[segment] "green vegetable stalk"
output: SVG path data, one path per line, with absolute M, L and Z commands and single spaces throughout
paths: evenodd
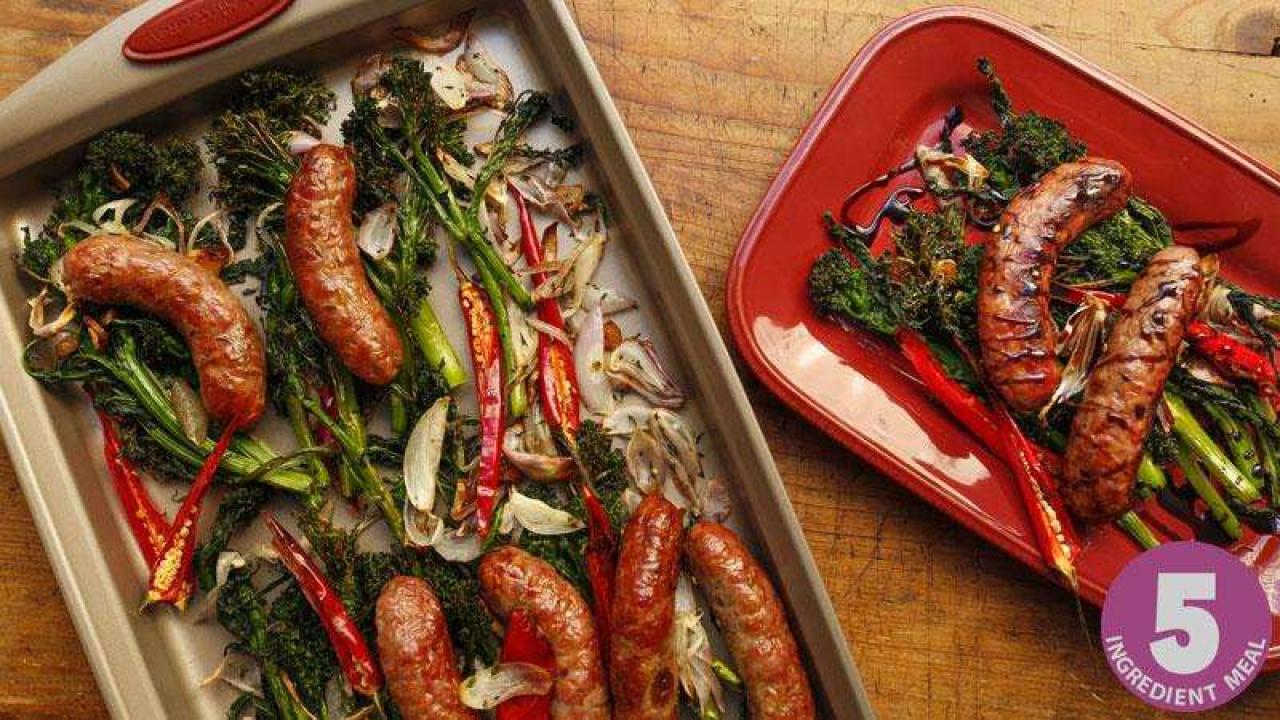
M 1130 510 L 1116 520 L 1117 525 L 1134 539 L 1143 550 L 1148 550 L 1161 545 L 1159 540 L 1136 512 Z
M 196 442 L 188 438 L 173 406 L 157 375 L 139 356 L 137 343 L 129 328 L 123 325 L 113 328 L 107 349 L 99 352 L 86 332 L 76 351 L 55 368 L 43 369 L 35 366 L 31 356 L 35 343 L 29 346 L 24 358 L 28 373 L 38 380 L 49 383 L 80 382 L 94 389 L 95 400 L 103 404 L 113 415 L 124 415 L 139 425 L 148 438 L 186 466 L 195 469 L 200 467 L 216 444 L 209 438 Z M 275 452 L 260 441 L 248 436 L 237 436 L 221 462 L 221 469 L 235 478 L 255 477 L 263 467 L 280 459 Z M 283 467 L 270 469 L 258 479 L 262 482 L 293 493 L 304 494 L 311 490 L 312 478 L 293 469 Z
M 1207 433 L 1199 423 L 1190 409 L 1178 395 L 1166 391 L 1164 398 L 1172 416 L 1174 434 L 1179 439 L 1182 450 L 1191 452 L 1208 467 L 1211 472 L 1234 498 L 1243 503 L 1247 504 L 1259 499 L 1258 490 L 1247 476 L 1241 472 Z
M 326 360 L 329 382 L 334 394 L 336 414 L 330 415 L 315 398 L 304 398 L 302 404 L 311 416 L 337 440 L 341 458 L 341 470 L 360 494 L 380 509 L 394 538 L 399 542 L 404 541 L 404 524 L 400 507 L 368 457 L 369 444 L 352 376 L 331 357 Z
M 1205 403 L 1200 406 L 1213 421 L 1217 428 L 1221 437 L 1225 439 L 1227 449 L 1234 464 L 1253 484 L 1256 488 L 1261 489 L 1264 483 L 1264 479 L 1261 473 L 1260 454 L 1247 427 L 1221 407 L 1211 403 Z
M 1144 453 L 1138 468 L 1137 477 L 1139 492 L 1145 497 L 1157 493 L 1167 485 L 1167 478 L 1163 470 L 1153 459 L 1149 453 Z
M 275 712 L 275 716 L 284 720 L 314 720 L 314 716 L 291 689 L 292 682 L 273 656 L 267 606 L 252 584 L 248 570 L 239 569 L 232 572 L 217 601 L 217 611 L 220 624 L 236 635 L 238 648 L 255 658 L 260 665 L 263 677 L 263 694 Z
M 1200 465 L 1199 452 L 1188 442 L 1182 441 L 1181 436 L 1176 451 L 1177 461 L 1187 480 L 1200 498 L 1205 502 L 1210 514 L 1218 523 L 1226 535 L 1232 539 L 1239 539 L 1242 535 L 1242 529 L 1239 520 L 1209 479 Z

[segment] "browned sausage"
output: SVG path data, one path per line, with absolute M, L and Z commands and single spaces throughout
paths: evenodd
M 683 512 L 658 492 L 644 498 L 624 528 L 619 554 L 612 611 L 609 670 L 614 702 L 614 717 L 619 720 L 674 720 L 678 714 L 677 670 L 674 644 L 675 592 L 680 566 L 680 547 L 683 531 Z
M 1065 457 L 1061 493 L 1068 508 L 1080 519 L 1090 522 L 1106 522 L 1124 513 L 1129 507 L 1137 469 L 1163 387 L 1180 348 L 1188 322 L 1195 316 L 1203 286 L 1203 276 L 1197 251 L 1186 247 L 1170 247 L 1158 252 L 1134 282 L 1125 303 L 1110 331 L 1102 354 L 1088 378 L 1081 403 L 1073 419 Z
M 760 720 L 802 720 L 815 717 L 815 709 L 807 677 L 783 609 L 768 576 L 735 533 L 719 523 L 703 521 L 694 525 L 686 534 L 684 554 L 692 574 L 706 593 L 713 613 L 745 684 L 751 717 Z
M 347 369 L 369 384 L 384 385 L 396 377 L 403 361 L 403 348 L 397 328 L 369 285 L 355 240 L 351 217 L 356 189 L 355 170 L 347 149 L 331 145 L 320 145 L 305 154 L 286 196 L 286 238 L 283 244 L 302 299 L 321 339 L 332 349 Z
M 246 426 L 257 421 L 265 409 L 266 372 L 263 346 L 243 305 L 215 273 L 197 263 L 194 259 L 146 240 L 120 235 L 101 235 L 88 238 L 72 247 L 62 259 L 62 277 L 68 294 L 75 299 L 110 305 L 124 305 L 143 310 L 166 321 L 186 339 L 198 376 L 203 404 L 212 418 L 226 424 L 237 418 Z
M 377 601 L 375 621 L 379 656 L 391 696 L 404 720 L 472 720 L 478 716 L 462 704 L 459 691 L 460 677 L 445 618 L 439 602 L 428 583 L 416 577 L 396 576 L 384 586 Z
M 478 574 L 484 597 L 490 607 L 503 619 L 516 608 L 525 609 L 551 646 L 555 657 L 556 671 L 551 708 L 552 718 L 609 720 L 610 712 L 598 637 L 589 607 L 574 587 L 549 564 L 515 547 L 507 546 L 488 553 L 481 561 Z
M 1010 408 L 1021 413 L 1039 410 L 1051 397 L 1061 378 L 1056 356 L 1057 330 L 1050 314 L 1049 298 L 1050 286 L 1059 251 L 1090 226 L 1118 212 L 1128 202 L 1132 177 L 1124 166 L 1106 159 L 1086 158 L 1078 162 L 1064 164 L 1044 175 L 1039 182 L 1018 194 L 1004 211 L 999 228 L 989 237 L 980 271 L 978 302 L 978 325 L 982 364 L 991 383 Z

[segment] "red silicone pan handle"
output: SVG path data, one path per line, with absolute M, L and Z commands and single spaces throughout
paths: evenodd
M 293 0 L 181 0 L 180 2 L 148 20 L 132 33 L 123 46 L 123 55 L 133 61 L 145 63 L 166 62 L 195 55 L 218 47 L 254 30 L 280 14 L 292 4 Z

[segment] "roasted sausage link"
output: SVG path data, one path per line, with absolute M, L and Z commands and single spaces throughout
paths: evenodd
M 356 188 L 355 169 L 347 149 L 321 144 L 306 154 L 292 181 L 285 201 L 286 223 L 285 253 L 297 283 L 300 295 L 321 339 L 332 349 L 347 369 L 364 381 L 376 385 L 388 384 L 398 373 L 403 360 L 403 347 L 396 325 L 371 288 L 362 263 L 351 220 Z
M 736 534 L 723 525 L 702 520 L 686 533 L 684 553 L 689 569 L 706 594 L 715 617 L 745 685 L 751 717 L 757 720 L 802 720 L 815 717 L 815 708 L 808 680 L 784 611 L 769 578 Z
M 614 717 L 619 720 L 674 720 L 678 714 L 677 670 L 674 643 L 675 591 L 679 575 L 683 517 L 683 512 L 658 492 L 646 497 L 636 509 L 625 527 L 619 552 L 612 613 L 609 672 L 614 701 Z
M 1158 252 L 1134 282 L 1125 303 L 1111 329 L 1102 354 L 1088 378 L 1082 400 L 1073 420 L 1065 456 L 1061 494 L 1069 509 L 1079 518 L 1088 522 L 1106 522 L 1127 511 L 1143 449 L 1167 377 L 1173 366 L 1189 322 L 1196 314 L 1204 282 L 1198 252 L 1188 247 L 1171 247 Z
M 1090 226 L 1118 212 L 1129 200 L 1131 177 L 1126 167 L 1106 159 L 1086 158 L 1078 162 L 1063 164 L 1017 195 L 1004 211 L 999 228 L 989 236 L 980 272 L 978 302 L 978 326 L 982 364 L 990 382 L 1009 407 L 1019 413 L 1039 410 L 1051 397 L 1061 378 L 1056 356 L 1057 329 L 1050 313 L 1050 287 L 1059 251 Z
M 73 246 L 62 259 L 62 278 L 70 298 L 108 305 L 124 305 L 143 310 L 169 323 L 187 340 L 198 377 L 203 404 L 212 418 L 224 424 L 238 418 L 242 427 L 256 422 L 264 411 L 266 394 L 265 359 L 262 343 L 243 305 L 216 274 L 189 257 L 149 241 L 122 235 L 95 235 Z
M 404 720 L 474 720 L 478 715 L 462 704 L 459 689 L 460 677 L 446 622 L 440 603 L 427 582 L 411 576 L 396 576 L 384 586 L 377 601 L 375 618 L 379 656 L 391 696 Z
M 552 717 L 579 720 L 608 720 L 610 712 L 598 636 L 589 607 L 575 588 L 550 565 L 518 548 L 507 546 L 490 552 L 481 560 L 478 574 L 484 597 L 490 608 L 504 619 L 513 609 L 522 608 L 530 615 L 551 646 L 555 656 L 556 672 L 552 702 Z

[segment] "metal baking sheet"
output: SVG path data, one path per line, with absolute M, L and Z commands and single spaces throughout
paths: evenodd
M 609 250 L 597 281 L 640 298 L 639 316 L 626 318 L 624 328 L 650 334 L 692 396 L 683 414 L 704 436 L 709 471 L 727 479 L 735 494 L 735 520 L 773 573 L 790 612 L 820 702 L 829 717 L 858 718 L 872 716 L 831 605 L 735 371 L 648 178 L 565 6 L 558 0 L 511 0 L 481 5 L 480 36 L 517 85 L 548 90 L 568 104 L 589 151 L 583 182 L 607 198 L 613 215 Z M 24 374 L 19 357 L 27 335 L 25 299 L 31 288 L 20 276 L 13 252 L 0 253 L 0 422 L 28 502 L 105 700 L 116 718 L 221 718 L 230 699 L 229 692 L 199 688 L 199 681 L 217 664 L 228 637 L 214 624 L 196 624 L 171 612 L 136 612 L 147 571 L 133 549 L 102 465 L 98 430 L 83 395 L 47 391 Z M 39 226 L 50 204 L 49 188 L 66 172 L 86 137 L 124 122 L 163 134 L 199 135 L 229 76 L 265 63 L 309 69 L 328 81 L 342 99 L 325 139 L 338 140 L 337 125 L 351 102 L 347 83 L 356 62 L 368 52 L 394 46 L 387 30 L 398 24 L 429 24 L 473 6 L 462 2 L 315 0 L 299 3 L 275 21 L 235 44 L 179 63 L 142 67 L 121 59 L 120 44 L 130 31 L 169 3 L 158 0 L 125 15 L 37 76 L 0 106 L 0 225 L 13 251 L 25 225 Z M 437 264 L 434 304 L 457 347 L 464 345 L 461 319 L 444 262 Z M 287 434 L 267 421 L 259 434 L 287 448 Z

